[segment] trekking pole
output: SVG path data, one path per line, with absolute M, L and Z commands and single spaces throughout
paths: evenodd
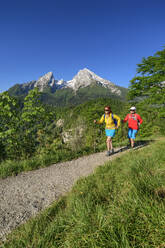
M 93 150 L 95 153 L 96 149 L 96 130 L 95 125 L 91 124 L 89 124 L 89 129 L 92 128 L 93 129 L 90 133 L 92 137 L 91 136 L 92 140 Z
M 119 136 L 120 142 L 119 141 L 120 150 L 118 151 L 122 152 L 123 150 L 123 149 L 122 145 L 123 147 L 122 143 L 124 134 L 123 131 L 123 123 L 121 120 L 121 126 L 120 124 L 121 128 L 120 137 Z
M 122 140 L 124 135 L 123 130 L 123 123 L 121 121 L 121 138 Z M 122 153 L 123 148 L 121 148 L 120 150 Z
M 94 148 L 93 146 L 94 150 L 94 154 L 96 150 L 96 132 L 94 128 L 94 146 L 93 144 Z
M 93 144 L 94 154 L 96 151 L 96 126 L 94 126 L 93 130 L 94 128 L 93 134 L 94 132 L 94 136 L 93 140 L 94 140 Z

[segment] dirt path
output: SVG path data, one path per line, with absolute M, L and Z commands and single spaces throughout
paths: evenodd
M 71 161 L 55 164 L 49 167 L 40 169 L 39 170 L 22 173 L 15 177 L 11 177 L 4 179 L 0 179 L 0 239 L 4 239 L 6 234 L 10 232 L 16 227 L 37 213 L 50 205 L 53 201 L 57 199 L 64 193 L 69 191 L 77 179 L 81 177 L 86 176 L 93 172 L 96 167 L 103 164 L 107 161 L 111 160 L 124 153 L 119 152 L 118 153 L 119 149 L 115 149 L 115 154 L 108 157 L 105 156 L 105 152 L 102 152 L 79 158 Z

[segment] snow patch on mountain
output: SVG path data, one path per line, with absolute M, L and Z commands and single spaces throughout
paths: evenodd
M 59 89 L 61 89 L 67 87 L 67 81 L 65 81 L 62 79 L 58 81 L 58 79 L 56 83 L 56 88 Z

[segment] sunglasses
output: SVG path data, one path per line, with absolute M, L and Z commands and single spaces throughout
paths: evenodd
M 109 112 L 110 110 L 105 109 L 105 112 Z

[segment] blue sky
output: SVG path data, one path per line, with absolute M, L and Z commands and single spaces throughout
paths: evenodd
M 147 57 L 162 49 L 165 44 L 165 20 L 164 16 L 165 8 L 165 0 L 85 0 L 81 1 L 77 0 L 50 0 L 44 1 L 33 0 L 23 1 L 18 0 L 12 1 L 7 0 L 1 2 L 0 11 L 0 91 L 4 91 L 15 84 L 37 79 L 49 71 L 53 72 L 55 79 L 71 80 L 80 69 L 87 68 L 104 78 L 110 80 L 116 84 L 121 86 L 128 87 L 130 81 L 134 76 L 136 72 L 137 64 L 141 62 L 142 57 Z

